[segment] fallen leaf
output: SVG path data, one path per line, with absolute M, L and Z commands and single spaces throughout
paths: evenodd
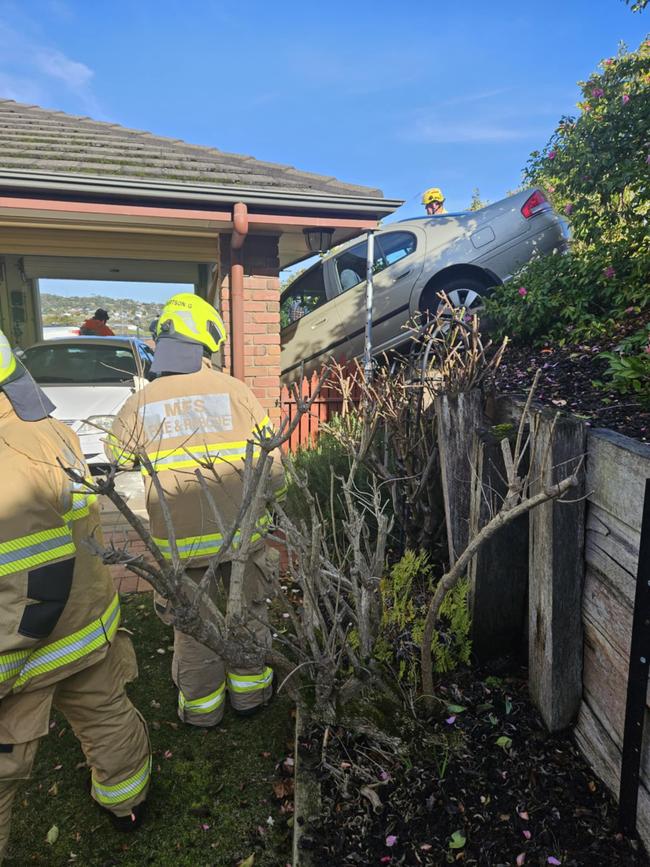
M 525 821 L 529 821 L 529 815 L 527 811 L 519 811 L 518 814 L 521 819 Z
M 463 706 L 456 704 L 447 704 L 447 709 L 450 713 L 455 714 L 463 713 L 467 708 Z
M 59 829 L 57 825 L 53 825 L 47 833 L 46 838 L 46 842 L 50 845 L 54 845 L 59 837 Z
M 255 859 L 255 854 L 252 854 L 245 859 L 239 862 L 238 863 L 237 867 L 253 867 Z
M 54 796 L 58 795 L 58 784 L 55 782 L 48 790 L 48 794 Z
M 165 759 L 169 759 L 173 756 L 173 752 L 170 750 L 166 750 L 163 754 L 163 756 Z
M 395 835 L 388 835 L 386 838 L 385 843 L 387 847 L 391 847 L 393 846 L 397 843 L 398 837 Z
M 464 847 L 466 842 L 465 836 L 459 831 L 454 831 L 451 836 L 449 844 L 448 844 L 450 849 L 460 849 Z
M 504 735 L 499 737 L 496 742 L 497 746 L 502 748 L 507 751 L 512 745 L 512 739 L 509 737 Z
M 294 786 L 293 778 L 285 778 L 287 779 L 279 780 L 273 783 L 273 790 L 276 798 L 281 800 L 290 796 L 293 794 Z

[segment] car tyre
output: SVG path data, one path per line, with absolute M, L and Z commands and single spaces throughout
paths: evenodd
M 422 312 L 435 315 L 441 304 L 437 296 L 439 292 L 444 291 L 454 307 L 465 307 L 469 313 L 479 313 L 483 306 L 484 298 L 489 294 L 490 288 L 487 283 L 475 277 L 460 277 L 444 280 L 432 284 L 423 297 L 421 305 Z

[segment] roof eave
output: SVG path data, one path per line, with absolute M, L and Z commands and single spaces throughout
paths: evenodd
M 220 185 L 178 181 L 155 181 L 124 177 L 35 172 L 5 169 L 0 172 L 0 190 L 42 195 L 46 193 L 54 196 L 123 199 L 130 200 L 156 200 L 173 206 L 192 202 L 196 205 L 202 203 L 209 206 L 242 202 L 253 208 L 288 211 L 373 214 L 378 219 L 389 215 L 403 204 L 402 200 L 308 189 L 302 190 L 248 186 Z

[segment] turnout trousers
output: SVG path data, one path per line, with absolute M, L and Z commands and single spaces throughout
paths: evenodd
M 92 796 L 98 803 L 118 816 L 129 815 L 133 808 L 146 798 L 150 779 L 151 756 L 146 723 L 127 697 L 124 685 L 137 677 L 137 666 L 133 649 L 127 636 L 119 631 L 106 655 L 97 663 L 53 685 L 5 697 L 0 704 L 0 862 L 7 846 L 13 800 L 20 781 L 30 777 L 40 738 L 48 733 L 51 707 L 55 707 L 63 714 L 79 741 L 91 770 Z
M 227 693 L 234 711 L 246 712 L 268 703 L 271 698 L 273 674 L 272 669 L 266 666 L 253 670 L 240 668 L 228 669 L 219 656 L 193 638 L 175 629 L 174 634 L 174 652 L 172 664 L 172 678 L 178 690 L 178 715 L 184 723 L 208 728 L 217 725 L 223 718 Z M 251 617 L 249 628 L 258 644 L 270 648 L 271 635 L 267 622 L 265 572 L 254 562 L 248 561 L 244 578 L 245 598 Z M 198 582 L 203 578 L 205 569 L 188 569 L 188 575 Z M 230 564 L 225 562 L 221 568 L 224 587 L 228 586 Z

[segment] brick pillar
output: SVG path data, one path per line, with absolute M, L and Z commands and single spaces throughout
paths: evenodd
M 280 418 L 279 396 L 280 390 L 280 309 L 279 304 L 280 292 L 278 242 L 277 236 L 248 236 L 244 248 L 244 276 L 245 380 L 268 412 L 272 422 L 277 423 Z M 219 307 L 229 335 L 230 331 L 230 297 L 228 279 L 230 259 L 230 236 L 220 236 L 221 273 L 224 277 L 221 286 Z M 224 371 L 231 372 L 231 349 L 229 336 L 224 351 Z

